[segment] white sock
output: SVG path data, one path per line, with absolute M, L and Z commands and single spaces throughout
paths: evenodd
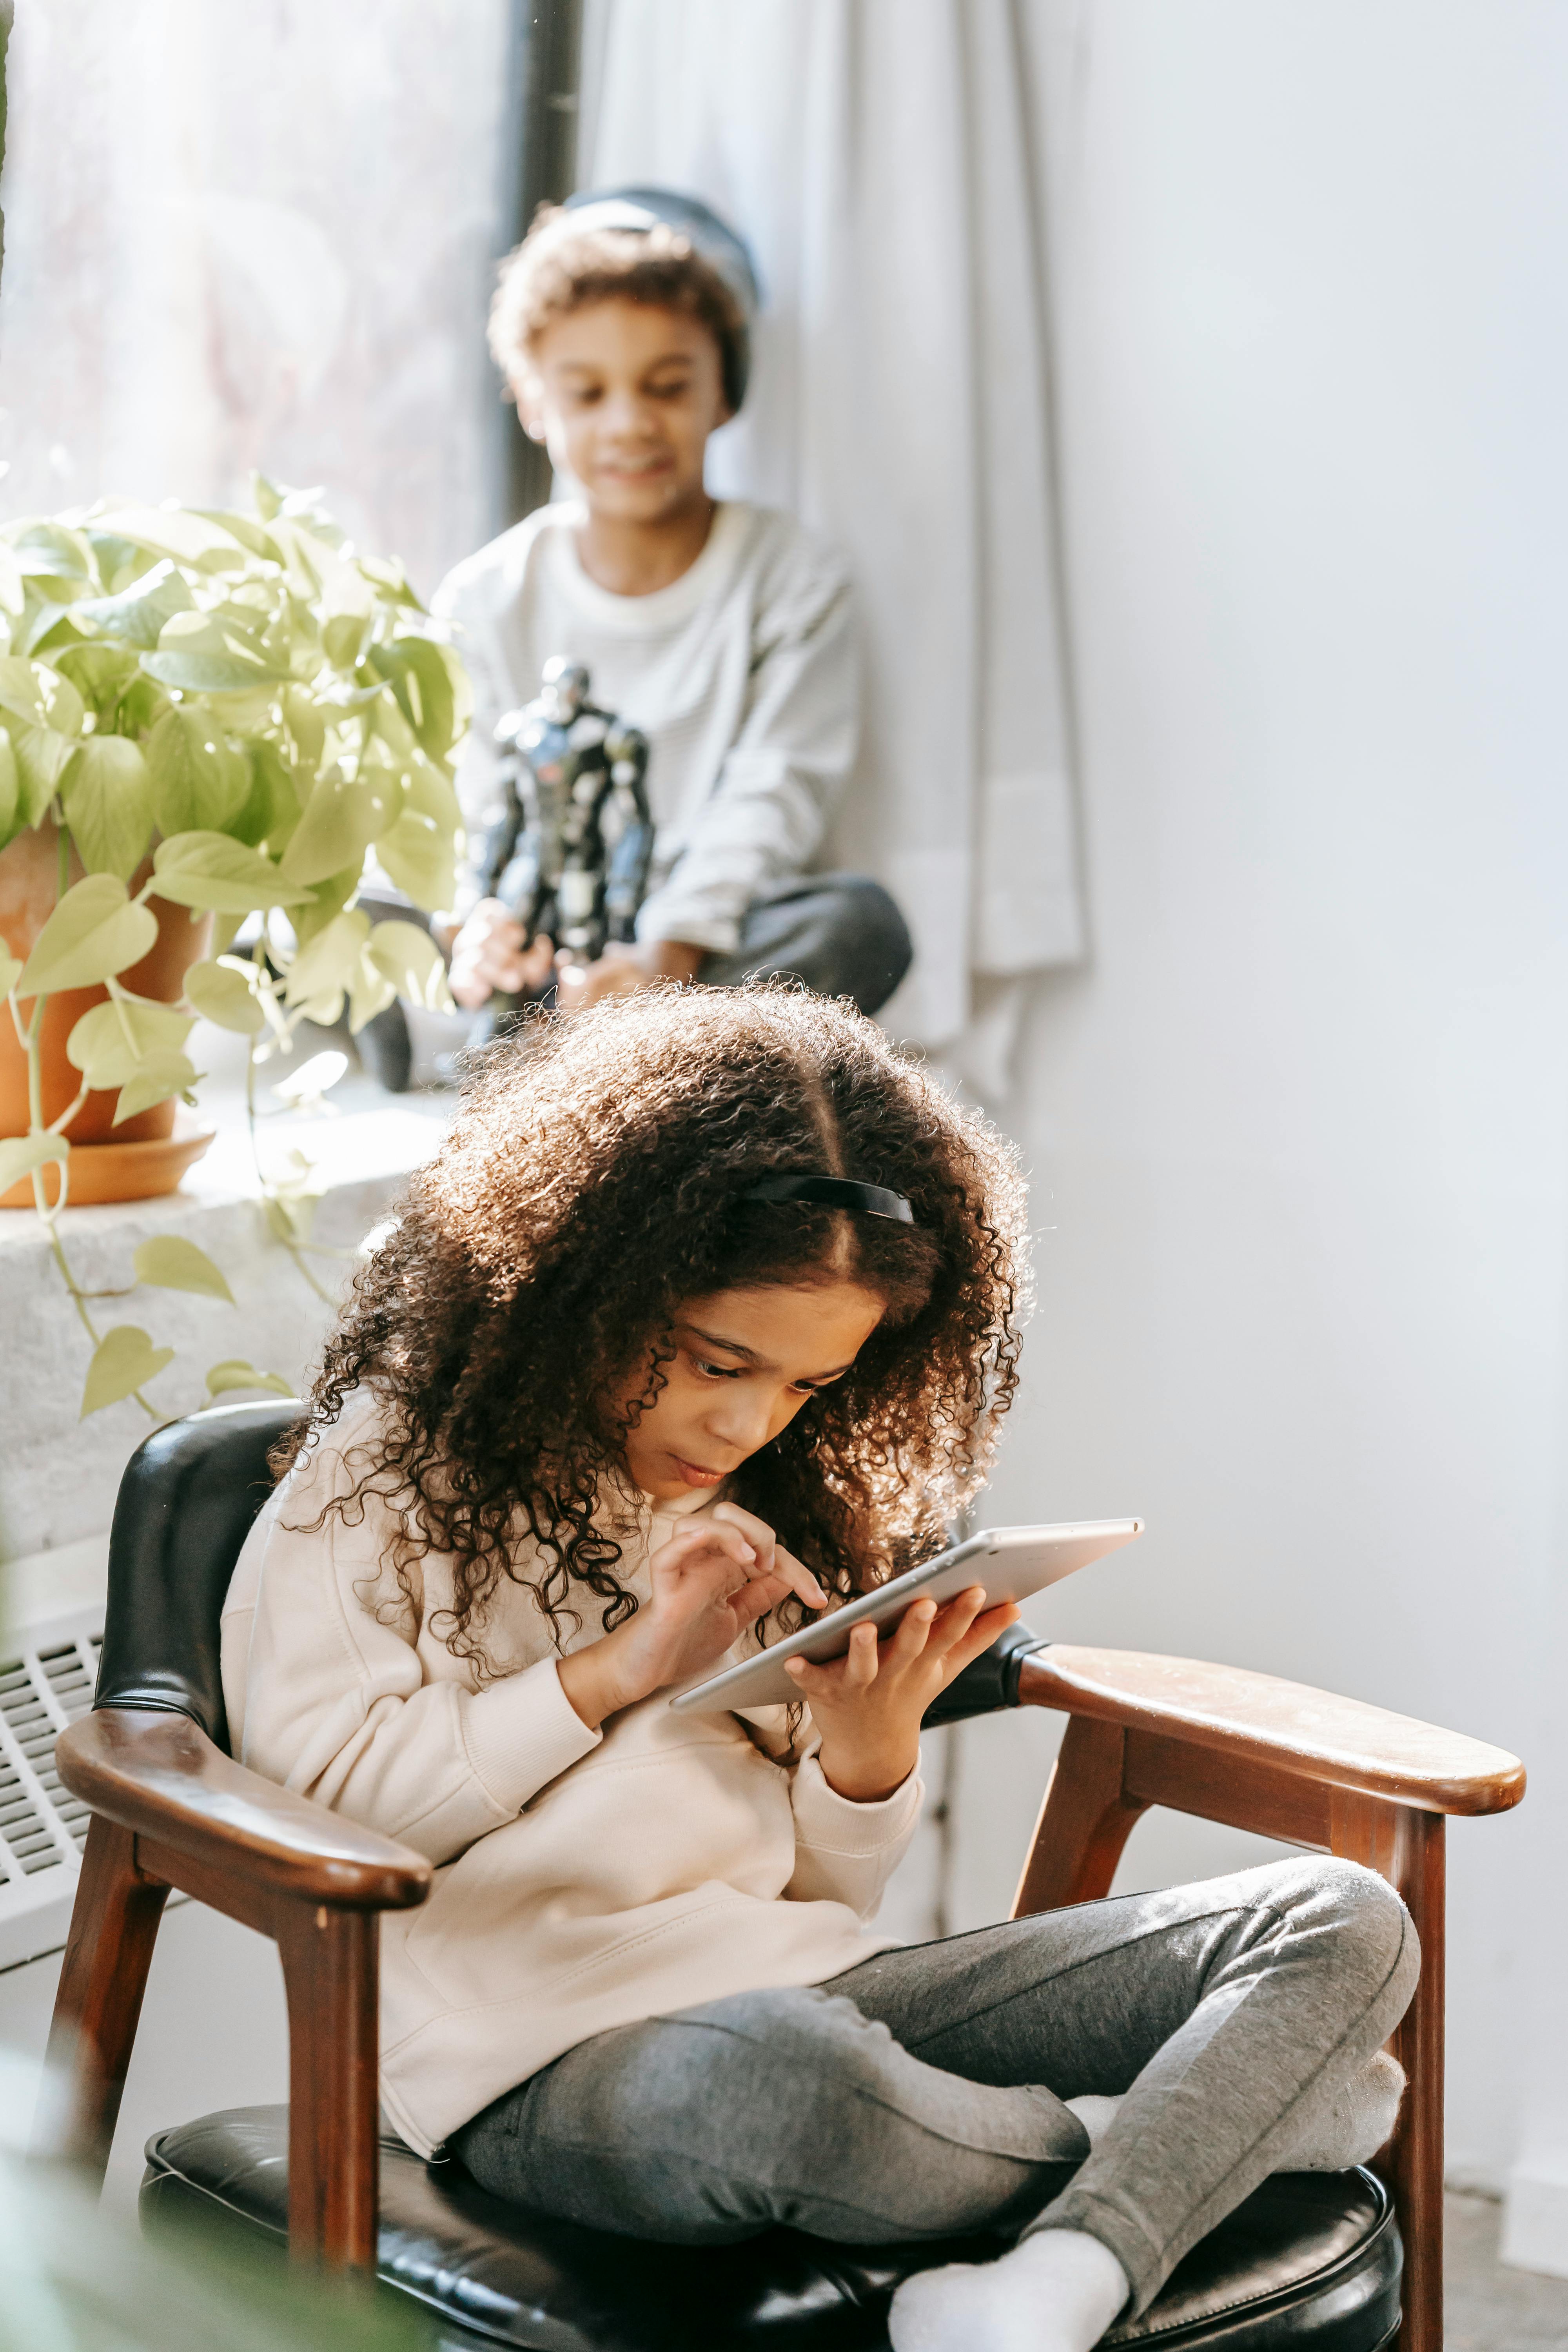
M 1092 2095 L 1082 2095 L 1062 2102 L 1082 2123 L 1089 2139 L 1091 2150 L 1100 2144 L 1122 2103 L 1121 2096 Z
M 1084 2232 L 1047 2228 L 1026 2236 L 1009 2252 L 984 2265 L 954 2264 L 917 2273 L 904 2282 L 893 2295 L 889 2323 L 893 2352 L 1089 2352 L 1114 2321 L 1131 2294 L 1131 2284 L 1119 2261 L 1100 2241 Z
M 1405 2071 L 1388 2053 L 1381 2050 L 1342 2092 L 1321 2124 L 1290 2150 L 1277 2168 L 1283 2170 L 1338 2171 L 1369 2162 L 1386 2143 L 1393 2132 L 1406 2081 Z M 1100 2145 L 1122 2103 L 1121 2097 L 1084 2095 L 1063 2102 L 1085 2126 L 1092 2149 Z
M 1325 2119 L 1311 2135 L 1291 2149 L 1279 2169 L 1336 2172 L 1368 2162 L 1391 2137 L 1406 2081 L 1405 2071 L 1388 2053 L 1381 2050 L 1341 2094 Z

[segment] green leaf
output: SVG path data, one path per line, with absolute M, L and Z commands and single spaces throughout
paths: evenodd
M 90 582 L 93 567 L 92 551 L 85 536 L 74 528 L 48 520 L 30 520 L 9 528 L 5 532 L 20 571 L 25 574 L 44 572 Z
M 113 730 L 139 740 L 148 735 L 160 719 L 171 707 L 169 697 L 156 682 L 144 675 L 140 675 L 130 683 L 116 708 L 112 721 Z
M 142 677 L 135 655 L 120 645 L 81 644 L 66 647 L 54 657 L 58 674 L 68 679 L 97 716 L 101 730 L 106 719 L 112 718 L 128 687 Z
M 44 1133 L 36 1133 L 26 1136 L 0 1140 L 0 1193 L 9 1191 L 15 1183 L 38 1168 L 49 1162 L 63 1162 L 68 1158 L 70 1146 L 63 1137 Z
M 96 984 L 136 963 L 150 951 L 157 938 L 157 920 L 146 907 L 131 903 L 124 885 L 117 877 L 93 873 L 62 897 L 46 922 L 25 967 L 17 989 L 27 996 Z
M 75 747 L 64 737 L 47 729 L 12 718 L 8 730 L 17 770 L 18 811 L 26 824 L 36 827 L 48 813 L 62 773 L 70 760 Z
M 256 992 L 254 963 L 227 956 L 195 964 L 185 973 L 185 997 L 202 1018 L 226 1030 L 242 1034 L 255 1034 L 264 1026 L 265 1015 Z
M 0 998 L 8 998 L 24 968 L 22 960 L 12 955 L 5 950 L 4 942 L 0 940 Z
M 417 906 L 432 913 L 451 908 L 457 890 L 456 859 L 457 844 L 453 835 L 430 816 L 406 806 L 392 829 L 376 845 L 377 860 L 392 883 Z
M 245 806 L 252 784 L 248 762 L 205 712 L 184 706 L 167 709 L 152 731 L 146 750 L 154 819 L 165 838 L 193 832 L 223 832 Z
M 21 801 L 21 788 L 16 758 L 9 735 L 0 728 L 0 847 L 7 843 L 26 822 Z
M 232 535 L 211 519 L 192 509 L 129 508 L 94 516 L 89 528 L 89 537 L 104 536 L 131 541 L 201 572 L 229 572 L 242 567 L 245 553 Z
M 358 560 L 360 570 L 369 582 L 380 601 L 423 614 L 426 609 L 410 585 L 403 564 L 395 558 L 372 558 L 362 555 Z
M 443 1012 L 456 1010 L 447 985 L 445 962 L 434 940 L 422 928 L 402 919 L 378 921 L 369 933 L 367 957 L 397 993 L 427 1009 Z
M 467 730 L 472 698 L 465 671 L 452 649 L 427 638 L 411 635 L 370 649 L 367 659 L 389 684 L 423 751 L 434 758 L 441 758 Z
M 281 1241 L 298 1245 L 308 1240 L 325 1179 L 319 1168 L 297 1149 L 289 1154 L 289 1175 L 273 1178 L 263 1202 L 268 1223 Z M 312 1092 L 312 1063 L 307 1063 L 301 1072 L 295 1074 L 294 1088 L 274 1087 L 273 1092 L 287 1101 L 296 1101 Z M 337 1064 L 329 1077 L 323 1073 L 326 1084 L 335 1083 L 346 1066 L 346 1057 L 336 1054 L 314 1057 L 314 1065 Z M 314 1091 L 324 1092 L 324 1086 L 316 1086 Z
M 235 511 L 191 509 L 187 511 L 216 525 L 238 541 L 249 552 L 271 563 L 281 563 L 281 558 L 268 532 L 253 518 Z
M 66 822 L 89 873 L 110 873 L 128 881 L 143 856 L 153 827 L 153 810 L 146 762 L 140 747 L 122 737 L 114 734 L 88 737 L 72 754 L 61 784 L 61 804 Z
M 123 1087 L 154 1056 L 181 1054 L 193 1024 L 193 1016 L 159 1003 L 125 994 L 90 1008 L 73 1025 L 66 1045 L 67 1058 L 96 1091 Z
M 369 615 L 342 613 L 326 620 L 321 630 L 321 647 L 328 662 L 340 672 L 352 672 L 359 662 L 371 625 Z
M 290 909 L 289 919 L 299 945 L 302 946 L 322 929 L 355 897 L 362 877 L 361 868 L 354 866 L 312 887 L 310 906 Z
M 80 736 L 85 713 L 82 699 L 74 686 L 47 664 L 13 655 L 0 657 L 0 707 L 20 719 L 74 740 Z
M 237 1390 L 259 1390 L 290 1399 L 296 1394 L 294 1389 L 279 1376 L 274 1373 L 259 1371 L 245 1360 L 226 1360 L 211 1368 L 206 1376 L 208 1396 L 215 1397 Z
M 288 971 L 285 994 L 289 1005 L 307 1003 L 321 998 L 340 995 L 351 983 L 371 929 L 369 918 L 359 910 L 341 913 L 298 951 Z
M 25 604 L 25 590 L 22 573 L 15 555 L 7 544 L 0 541 L 0 607 L 12 616 L 20 616 Z
M 281 493 L 263 474 L 253 470 L 250 485 L 253 502 L 258 515 L 264 523 L 269 523 L 279 515 L 282 503 Z
M 385 835 L 396 817 L 402 796 L 402 784 L 346 779 L 336 773 L 322 778 L 315 786 L 281 860 L 282 870 L 291 882 L 317 884 L 348 868 L 362 869 L 366 850 Z
M 361 951 L 349 987 L 349 1027 L 351 1035 L 357 1036 L 367 1022 L 395 1001 L 396 990 L 372 961 L 368 953 Z
M 218 833 L 201 829 L 183 832 L 161 843 L 154 853 L 157 895 L 178 903 L 219 912 L 241 914 L 275 906 L 289 907 L 308 903 L 310 893 L 291 884 L 275 865 L 258 851 Z
M 72 618 L 80 626 L 89 626 L 95 633 L 117 640 L 129 647 L 148 651 L 156 649 L 163 628 L 176 614 L 192 610 L 195 604 L 189 586 L 174 563 L 165 559 L 115 595 L 79 600 L 71 608 Z
M 120 1090 L 112 1123 L 114 1127 L 175 1095 L 187 1096 L 203 1076 L 183 1053 L 159 1053 L 150 1055 L 135 1076 Z
M 324 765 L 327 729 L 331 713 L 327 706 L 316 700 L 307 688 L 294 683 L 283 689 L 281 699 L 289 742 L 292 747 L 291 769 L 302 807 Z
M 109 1331 L 97 1348 L 89 1369 L 79 1418 L 82 1419 L 130 1395 L 162 1370 L 174 1358 L 174 1349 L 153 1347 L 148 1334 L 138 1327 L 118 1326 Z
M 233 1306 L 236 1302 L 226 1279 L 210 1256 L 194 1243 L 179 1235 L 166 1234 L 149 1239 L 135 1248 L 132 1264 L 135 1279 L 142 1284 L 213 1297 Z
M 212 652 L 199 650 L 189 652 L 153 652 L 141 656 L 142 668 L 161 684 L 188 694 L 213 694 L 248 691 L 269 674 L 252 659 L 229 651 Z
M 277 744 L 266 739 L 251 741 L 246 748 L 249 761 L 250 791 L 239 813 L 228 820 L 226 827 L 235 837 L 253 846 L 265 842 L 276 856 L 281 853 L 300 822 L 300 809 L 286 761 Z
M 48 641 L 60 625 L 68 606 L 41 595 L 30 585 L 22 618 L 11 625 L 11 650 L 14 657 L 29 655 Z

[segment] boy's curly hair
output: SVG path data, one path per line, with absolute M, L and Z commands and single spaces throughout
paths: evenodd
M 836 1595 L 849 1596 L 940 1549 L 952 1518 L 983 1483 L 1015 1385 L 1027 1258 L 1023 1181 L 1012 1147 L 854 1010 L 774 981 L 731 991 L 661 987 L 611 999 L 568 1019 L 536 1017 L 483 1055 L 443 1148 L 413 1179 L 395 1229 L 357 1276 L 301 1421 L 279 1451 L 280 1471 L 358 1387 L 373 1388 L 384 1408 L 347 1508 L 374 1490 L 399 1517 L 398 1580 L 429 1548 L 449 1555 L 454 1576 L 449 1645 L 487 1673 L 481 1633 L 487 1601 L 504 1576 L 530 1583 L 561 1642 L 577 1585 L 607 1602 L 607 1629 L 637 1607 L 616 1572 L 636 1499 L 625 1470 L 625 1433 L 659 1392 L 679 1305 L 730 1287 L 852 1279 L 885 1298 L 888 1309 L 847 1376 L 813 1394 L 782 1434 L 743 1464 L 725 1490 L 769 1523 Z M 914 1225 L 819 1205 L 749 1202 L 739 1196 L 766 1175 L 828 1171 L 907 1194 Z M 629 1412 L 612 1403 L 643 1369 L 647 1381 Z M 525 1576 L 513 1553 L 525 1530 L 539 1549 Z
M 620 299 L 695 318 L 709 329 L 718 345 L 725 401 L 732 413 L 739 410 L 743 394 L 747 327 L 736 297 L 718 272 L 679 229 L 662 223 L 647 230 L 600 226 L 570 233 L 573 213 L 563 206 L 541 206 L 526 238 L 501 264 L 489 316 L 488 337 L 492 357 L 510 384 L 524 372 L 537 339 L 552 321 L 598 301 Z

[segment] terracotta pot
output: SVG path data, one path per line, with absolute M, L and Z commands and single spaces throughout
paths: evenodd
M 59 836 L 48 821 L 17 836 L 0 855 L 0 937 L 13 956 L 26 958 L 56 902 Z M 154 1002 L 173 1003 L 180 999 L 186 970 L 208 952 L 213 918 L 154 898 L 146 902 L 159 923 L 157 941 L 142 961 L 117 976 L 126 990 Z M 42 1108 L 46 1124 L 58 1116 L 77 1095 L 80 1076 L 66 1058 L 66 1044 L 77 1021 L 91 1007 L 107 1000 L 108 991 L 101 985 L 62 992 L 47 1001 L 40 1033 Z M 173 1135 L 177 1105 L 174 1098 L 113 1126 L 117 1090 L 91 1091 L 65 1131 L 73 1144 L 120 1153 L 127 1146 L 166 1143 Z M 0 1138 L 20 1136 L 29 1129 L 26 1058 L 8 1013 L 0 1019 Z M 70 1186 L 74 1200 L 144 1197 L 142 1185 L 127 1192 L 99 1189 L 109 1170 L 106 1160 L 95 1182 L 84 1164 Z M 132 889 L 139 888 L 152 869 L 149 860 L 132 878 Z M 69 879 L 81 880 L 83 869 L 73 850 Z M 33 999 L 19 1000 L 24 1023 L 30 1017 Z M 163 1189 L 174 1189 L 179 1171 Z

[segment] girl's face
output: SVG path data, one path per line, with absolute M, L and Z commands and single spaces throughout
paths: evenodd
M 664 1366 L 665 1385 L 626 1439 L 626 1465 L 636 1485 L 656 1501 L 669 1501 L 714 1487 L 786 1426 L 814 1392 L 847 1372 L 885 1312 L 883 1300 L 847 1279 L 806 1286 L 736 1288 L 682 1302 L 675 1320 L 676 1358 Z M 646 1391 L 647 1372 L 641 1369 L 627 1381 L 616 1402 L 627 1405 Z
M 589 305 L 551 323 L 538 337 L 529 371 L 518 388 L 520 415 L 530 433 L 545 439 L 553 462 L 579 482 L 593 511 L 625 522 L 657 523 L 703 497 L 704 454 L 709 435 L 727 419 L 718 345 L 706 324 L 689 316 L 614 298 Z

